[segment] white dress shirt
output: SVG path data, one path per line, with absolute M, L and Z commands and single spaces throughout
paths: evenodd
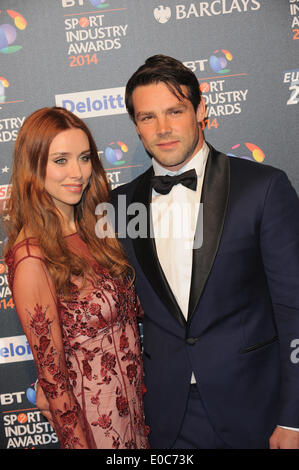
M 153 159 L 153 168 L 156 176 L 168 175 L 172 176 L 182 173 L 191 169 L 195 169 L 198 179 L 196 192 L 180 184 L 175 185 L 168 194 L 164 195 L 160 194 L 153 190 L 152 195 L 152 214 L 153 228 L 158 258 L 170 287 L 186 319 L 187 319 L 189 302 L 192 269 L 193 247 L 198 211 L 199 211 L 202 187 L 205 167 L 209 151 L 208 145 L 204 142 L 203 146 L 200 150 L 186 165 L 176 172 L 171 172 L 160 165 L 157 161 Z
M 153 188 L 152 195 L 152 205 L 151 203 L 153 225 L 157 254 L 159 261 L 169 285 L 187 321 L 192 271 L 193 249 L 194 239 L 198 214 L 200 206 L 201 194 L 206 162 L 209 153 L 209 149 L 205 141 L 203 146 L 197 154 L 183 167 L 179 171 L 175 172 L 170 171 L 161 166 L 156 160 L 152 159 L 154 172 L 156 176 L 168 175 L 173 176 L 195 168 L 198 180 L 196 191 L 185 187 L 181 184 L 175 185 L 168 194 L 164 195 L 157 193 Z M 192 372 L 191 383 L 196 383 L 194 374 Z

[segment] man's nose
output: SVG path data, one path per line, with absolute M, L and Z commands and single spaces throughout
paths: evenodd
M 159 135 L 163 135 L 171 133 L 171 126 L 168 118 L 166 117 L 168 116 L 162 116 L 157 119 L 157 132 Z

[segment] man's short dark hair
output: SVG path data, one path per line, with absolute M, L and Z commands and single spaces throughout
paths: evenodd
M 125 97 L 126 107 L 131 119 L 135 122 L 133 102 L 132 101 L 132 94 L 136 87 L 148 85 L 154 83 L 158 83 L 163 82 L 176 97 L 180 98 L 186 98 L 190 100 L 196 112 L 201 99 L 201 94 L 198 81 L 194 73 L 181 62 L 171 57 L 162 55 L 155 55 L 148 58 L 143 65 L 139 67 L 129 80 L 126 87 Z M 185 96 L 181 88 L 182 84 L 186 86 L 188 90 L 187 96 Z

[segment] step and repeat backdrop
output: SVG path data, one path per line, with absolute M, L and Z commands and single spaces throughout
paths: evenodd
M 80 116 L 90 128 L 96 141 L 100 158 L 105 168 L 112 188 L 130 181 L 148 168 L 150 160 L 138 139 L 133 125 L 126 112 L 124 100 L 125 85 L 130 76 L 149 56 L 160 53 L 175 57 L 195 72 L 208 107 L 208 116 L 202 125 L 207 141 L 225 153 L 278 167 L 286 171 L 299 194 L 298 127 L 299 91 L 299 0 L 34 0 L 0 0 L 0 213 L 9 197 L 13 147 L 19 130 L 26 117 L 37 108 L 56 105 L 62 106 Z M 6 268 L 1 257 L 0 271 L 0 449 L 30 448 L 59 448 L 55 433 L 36 407 L 34 385 L 36 374 L 29 345 L 19 324 L 10 290 L 8 286 Z M 5 233 L 0 232 L 0 246 L 5 242 Z

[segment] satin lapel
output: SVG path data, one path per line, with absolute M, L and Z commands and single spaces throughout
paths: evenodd
M 170 288 L 163 271 L 158 260 L 154 238 L 151 236 L 151 215 L 150 211 L 151 191 L 150 179 L 153 174 L 153 170 L 151 169 L 145 173 L 143 178 L 140 181 L 135 190 L 132 201 L 134 203 L 141 203 L 146 207 L 147 213 L 147 237 L 139 237 L 132 240 L 137 260 L 143 271 L 156 293 L 172 315 L 176 318 L 184 328 L 186 325 L 186 320 L 178 305 L 171 289 Z
M 201 199 L 202 204 L 201 208 L 203 211 L 203 242 L 201 248 L 193 250 L 193 256 L 192 277 L 189 302 L 188 318 L 188 322 L 190 321 L 197 305 L 213 265 L 220 241 L 226 214 L 230 184 L 230 177 L 229 158 L 210 147 L 210 153 L 207 161 Z M 198 216 L 198 224 L 202 221 Z M 197 231 L 201 229 L 198 225 Z

